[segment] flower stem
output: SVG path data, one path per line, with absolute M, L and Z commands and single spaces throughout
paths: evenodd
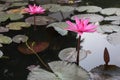
M 29 49 L 34 53 L 39 60 L 44 66 L 45 67 L 50 71 L 53 72 L 47 63 L 44 62 L 40 57 L 34 50 L 34 49 L 30 47 L 27 41 L 26 40 L 26 45 L 28 48 Z
M 80 42 L 81 36 L 78 37 L 77 49 L 77 53 L 76 64 L 79 65 L 79 61 L 80 49 Z
M 36 16 L 34 14 L 34 30 L 36 30 Z

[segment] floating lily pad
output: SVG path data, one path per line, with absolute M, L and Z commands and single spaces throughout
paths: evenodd
M 86 11 L 92 13 L 98 12 L 102 10 L 102 8 L 97 6 L 80 6 L 75 9 L 80 12 Z
M 70 62 L 76 62 L 77 54 L 76 48 L 66 48 L 62 50 L 61 50 L 59 54 L 59 58 L 62 60 Z M 81 49 L 80 52 L 80 56 L 79 54 L 80 60 L 78 61 L 80 61 L 87 57 L 87 54 L 92 53 L 88 50 L 85 50 Z
M 120 16 L 120 10 L 119 8 L 116 12 L 116 15 L 119 16 Z
M 58 0 L 57 3 L 62 4 L 75 4 L 81 2 L 83 0 Z
M 107 16 L 109 17 L 105 17 L 104 20 L 109 21 L 120 20 L 120 16 Z
M 8 28 L 4 27 L 0 27 L 0 33 L 3 32 L 8 32 L 10 30 Z
M 8 8 L 5 4 L 0 4 L 0 11 L 5 10 Z
M 8 7 L 14 7 L 21 6 L 25 6 L 29 4 L 25 2 L 17 2 L 15 3 L 10 3 L 12 4 Z
M 47 25 L 56 21 L 57 20 L 51 17 L 45 16 L 35 16 L 36 18 L 36 22 L 35 20 L 37 26 L 38 25 Z M 34 16 L 30 17 L 26 19 L 25 18 L 25 22 L 26 22 L 30 24 L 34 25 L 34 17 L 32 17 Z
M 7 25 L 5 26 L 11 30 L 21 30 L 23 26 L 24 27 L 26 28 L 30 27 L 30 24 L 23 22 L 12 22 L 14 23 L 10 23 Z
M 116 14 L 116 11 L 120 9 L 120 8 L 105 8 L 101 10 L 100 13 L 106 15 L 111 15 Z
M 5 44 L 9 44 L 13 41 L 12 40 L 10 37 L 2 35 L 1 33 L 0 36 L 0 43 Z
M 15 9 L 11 9 L 6 12 L 9 14 L 22 14 L 27 13 L 24 9 L 24 7 L 22 7 Z
M 58 4 L 46 4 L 41 6 L 43 7 L 43 8 L 47 10 L 49 10 L 50 8 L 54 8 L 52 9 L 57 8 L 61 6 Z
M 116 45 L 120 44 L 120 32 L 116 33 L 114 33 L 107 36 L 107 40 L 110 44 L 115 45 Z
M 79 15 L 75 15 L 70 18 L 73 20 L 74 20 L 74 17 L 77 16 L 79 18 L 86 18 L 90 19 L 90 22 L 100 22 L 105 18 L 103 16 L 96 14 L 81 14 Z
M 64 29 L 68 26 L 65 22 L 57 22 L 55 23 L 50 24 L 46 27 L 50 28 L 48 27 L 53 27 L 58 33 L 62 35 L 62 36 L 67 35 L 68 31 Z
M 3 55 L 3 53 L 0 49 L 0 59 Z
M 115 31 L 116 32 L 120 31 L 120 27 L 119 29 L 120 26 L 115 25 L 111 25 L 107 24 L 105 25 L 99 25 L 99 26 L 104 33 L 107 32 L 107 33 L 111 33 Z
M 82 68 L 73 63 L 70 63 L 62 61 L 53 61 L 55 62 L 50 62 L 49 65 L 51 69 L 52 69 L 54 73 L 49 72 L 41 68 L 39 68 L 39 66 L 36 67 L 32 69 L 28 76 L 27 80 L 89 80 L 89 77 L 88 72 L 87 72 Z
M 96 67 L 90 71 L 91 73 L 91 78 L 94 80 L 120 80 L 120 67 L 113 65 L 104 66 L 106 65 L 101 65 L 97 67 Z M 106 70 L 105 68 L 106 66 Z
M 24 0 L 2 0 L 0 1 L 9 2 L 13 2 L 22 1 Z
M 18 20 L 24 17 L 22 14 L 16 14 L 18 13 L 10 14 L 2 12 L 0 14 L 0 22 L 4 22 L 5 21 L 9 18 L 12 20 Z
M 111 24 L 116 25 L 120 25 L 120 20 L 115 20 L 117 21 L 112 21 Z
M 12 40 L 13 40 L 13 42 L 17 43 L 26 42 L 28 39 L 29 38 L 25 35 L 18 35 L 14 36 Z
M 52 12 L 59 12 L 57 11 L 66 12 L 70 12 L 75 10 L 75 8 L 70 6 L 60 6 L 58 7 L 50 8 L 49 11 Z
M 41 52 L 46 49 L 48 48 L 49 44 L 48 42 L 28 42 L 29 47 L 35 51 L 36 53 Z M 24 44 L 20 44 L 18 47 L 18 49 L 21 53 L 26 54 L 34 54 L 33 51 L 30 50 L 26 44 L 27 43 L 22 43 Z
M 4 47 L 3 46 L 0 42 L 0 47 Z

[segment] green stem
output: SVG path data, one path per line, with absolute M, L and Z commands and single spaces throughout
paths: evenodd
M 77 46 L 77 54 L 76 63 L 79 67 L 79 61 L 80 49 L 80 42 L 81 36 L 79 36 Z
M 31 48 L 27 42 L 26 41 L 26 45 L 28 48 L 29 49 L 34 53 L 39 60 L 46 68 L 52 72 L 53 72 L 49 66 L 44 63 L 44 62 L 36 52 Z

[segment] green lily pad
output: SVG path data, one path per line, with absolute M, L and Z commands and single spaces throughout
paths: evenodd
M 3 55 L 3 53 L 0 49 L 0 59 Z
M 28 39 L 29 38 L 25 35 L 17 35 L 15 36 L 14 36 L 12 40 L 14 41 L 12 42 L 18 43 L 22 42 L 26 42 Z
M 0 12 L 0 22 L 3 22 L 7 20 L 8 18 L 8 17 L 7 13 L 3 12 Z
M 36 22 L 35 20 L 36 24 L 37 25 L 47 25 L 56 21 L 57 20 L 53 18 L 48 16 L 35 16 L 36 18 Z M 34 25 L 34 16 L 33 16 L 31 17 L 30 17 L 26 19 L 25 18 L 25 22 L 29 23 L 30 24 Z
M 25 2 L 19 2 L 17 3 L 13 3 L 8 7 L 12 7 L 21 6 L 25 6 L 29 4 Z
M 73 20 L 74 20 L 74 17 L 77 16 L 79 18 L 86 18 L 90 19 L 90 22 L 99 22 L 103 21 L 104 17 L 100 15 L 96 14 L 78 14 L 80 15 L 75 15 L 70 18 Z
M 0 25 L 0 32 L 8 32 L 9 30 L 9 29 L 5 27 L 1 27 Z
M 23 22 L 12 22 L 14 23 L 10 23 L 7 25 L 5 26 L 11 30 L 21 30 L 23 26 L 24 27 L 26 28 L 30 27 L 30 24 Z
M 2 35 L 1 33 L 0 36 L 0 43 L 6 44 L 10 44 L 12 41 L 12 39 L 10 37 Z
M 24 0 L 2 0 L 0 1 L 9 2 L 13 2 L 22 1 Z
M 55 22 L 57 23 L 52 23 L 47 26 L 47 28 L 52 27 L 60 34 L 63 35 L 61 36 L 67 35 L 68 31 L 64 29 L 68 26 L 67 23 L 63 22 Z
M 41 68 L 38 67 L 40 66 L 35 67 L 32 69 L 31 70 L 31 71 L 28 76 L 27 80 L 89 80 L 89 77 L 88 72 L 81 67 L 76 65 L 77 64 L 71 63 L 70 63 L 63 61 L 56 61 L 48 63 L 50 67 L 54 73 L 49 72 Z
M 3 46 L 0 42 L 0 47 L 4 47 Z
M 5 10 L 8 8 L 5 4 L 0 4 L 0 11 Z
M 14 14 L 8 14 L 11 21 L 12 20 L 18 20 L 24 17 L 22 14 L 16 14 L 18 13 Z
M 24 17 L 22 14 L 18 14 L 16 13 L 12 14 L 1 12 L 0 15 L 0 22 L 4 22 L 5 21 L 9 18 L 11 19 L 9 20 L 16 20 L 20 19 Z
M 77 54 L 76 48 L 69 47 L 71 48 L 66 48 L 60 51 L 59 56 L 60 59 L 64 61 L 72 62 L 76 62 Z M 80 61 L 86 58 L 89 53 L 91 53 L 91 51 L 87 50 L 86 50 L 81 49 L 80 52 L 80 56 L 79 54 L 80 59 L 78 60 Z

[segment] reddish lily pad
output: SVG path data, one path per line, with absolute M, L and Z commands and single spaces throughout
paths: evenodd
M 35 16 L 36 18 L 35 23 L 36 21 L 36 25 L 42 25 L 40 26 L 44 25 L 47 25 L 56 21 L 57 20 L 51 17 L 45 16 Z M 28 18 L 24 21 L 30 24 L 34 25 L 34 17 L 33 16 Z
M 28 42 L 29 47 L 35 51 L 36 53 L 41 52 L 47 48 L 48 48 L 49 44 L 48 42 Z M 33 51 L 32 52 L 24 42 L 22 45 L 21 43 L 18 47 L 18 49 L 21 53 L 26 54 L 34 54 Z

